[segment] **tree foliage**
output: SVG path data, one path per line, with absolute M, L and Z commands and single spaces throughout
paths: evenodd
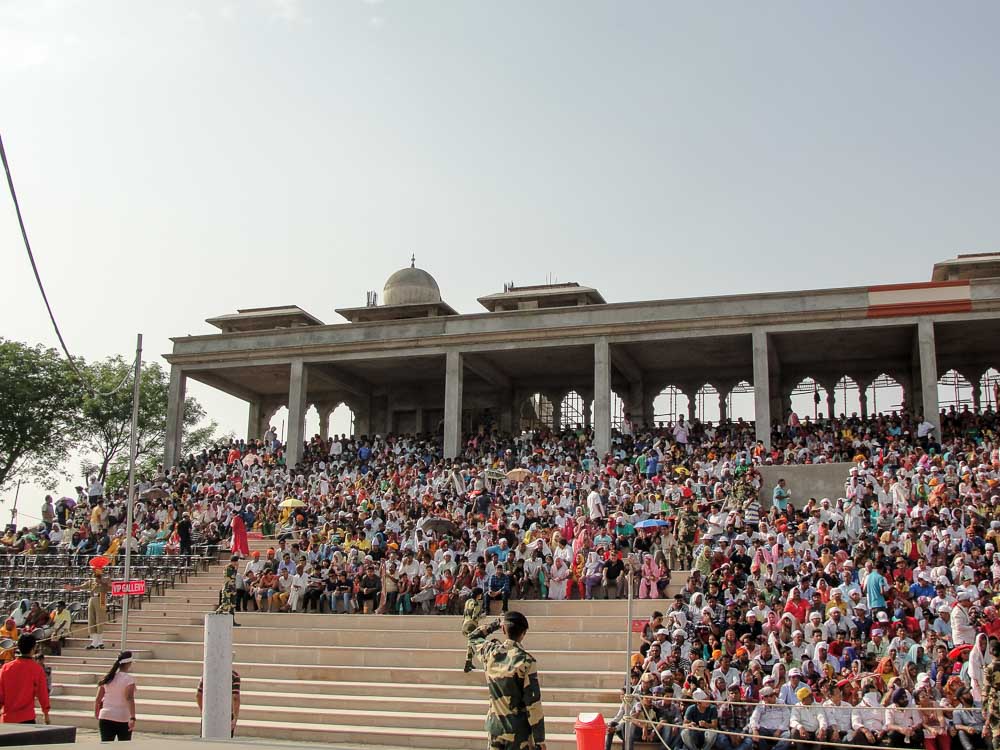
M 98 398 L 88 394 L 84 397 L 82 411 L 82 427 L 85 448 L 92 458 L 83 465 L 84 473 L 94 473 L 112 489 L 127 481 L 132 403 L 132 388 L 126 387 L 110 397 Z M 137 438 L 137 466 L 140 473 L 151 474 L 162 457 L 166 441 L 169 376 L 159 363 L 146 363 L 142 369 Z M 185 450 L 199 450 L 213 440 L 218 425 L 212 421 L 201 424 L 206 414 L 202 406 L 192 397 L 186 397 L 183 421 Z M 89 375 L 96 388 L 107 391 L 120 382 L 131 365 L 120 357 L 113 357 L 88 365 Z
M 0 491 L 18 479 L 33 481 L 47 487 L 54 487 L 60 475 L 61 468 L 76 444 L 82 396 L 82 386 L 69 365 L 57 351 L 39 346 L 30 347 L 22 343 L 0 339 Z

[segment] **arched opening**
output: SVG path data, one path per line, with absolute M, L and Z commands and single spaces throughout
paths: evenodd
M 752 423 L 755 419 L 754 387 L 746 380 L 739 382 L 729 394 L 727 400 L 727 415 L 730 420 L 735 422 L 741 419 Z
M 553 411 L 552 404 L 549 399 L 540 393 L 535 393 L 522 402 L 520 410 L 520 421 L 522 429 L 529 430 L 539 429 L 543 427 L 552 428 Z
M 592 418 L 592 402 L 587 402 L 576 390 L 572 390 L 562 399 L 561 410 L 561 420 L 563 428 L 575 428 L 579 426 L 588 426 Z
M 859 386 L 855 380 L 846 374 L 837 383 L 834 390 L 835 411 L 832 417 L 840 418 L 841 416 L 850 417 L 855 415 L 860 416 L 862 411 Z
M 865 391 L 867 411 L 869 416 L 886 415 L 896 412 L 901 412 L 903 408 L 904 394 L 901 384 L 888 374 L 882 373 L 875 378 Z
M 613 390 L 610 395 L 611 419 L 611 427 L 616 430 L 620 430 L 624 419 L 625 408 L 623 399 Z M 633 415 L 633 420 L 635 419 L 635 415 Z
M 344 435 L 349 436 L 353 436 L 355 431 L 355 419 L 353 411 L 346 403 L 340 403 L 331 413 L 329 419 L 329 433 L 331 437 L 335 435 L 340 436 Z M 424 431 L 431 429 L 427 424 L 424 424 Z
M 971 383 L 960 373 L 952 368 L 942 375 L 938 382 L 938 397 L 940 410 L 948 412 L 959 411 L 966 405 L 971 410 L 973 406 L 973 391 Z
M 695 396 L 695 410 L 697 418 L 702 422 L 711 422 L 716 425 L 721 418 L 719 399 L 719 393 L 715 386 L 709 383 L 705 383 L 697 392 Z
M 813 377 L 805 377 L 791 390 L 791 409 L 802 420 L 808 418 L 814 421 L 822 417 L 826 417 L 828 412 L 827 405 L 827 391 Z
M 673 385 L 668 385 L 654 398 L 654 421 L 658 424 L 662 423 L 667 424 L 678 421 L 681 415 L 687 422 L 689 415 L 689 399 L 679 388 Z
M 981 389 L 980 404 L 980 410 L 984 410 L 990 409 L 995 412 L 998 411 L 998 402 L 1000 402 L 1000 372 L 994 368 L 990 368 L 982 376 L 980 382 Z

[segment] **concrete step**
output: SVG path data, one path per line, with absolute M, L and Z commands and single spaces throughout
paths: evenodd
M 293 692 L 306 695 L 370 695 L 373 689 L 371 683 L 352 681 L 335 682 L 322 680 L 298 681 L 292 680 L 247 678 L 241 674 L 241 682 L 244 699 L 251 693 L 278 691 L 282 696 Z M 385 682 L 378 687 L 379 695 L 385 697 L 476 700 L 481 701 L 488 699 L 488 691 L 482 678 L 482 672 L 478 670 L 472 674 L 480 676 L 476 684 L 452 685 L 413 684 Z M 616 689 L 596 688 L 567 688 L 553 687 L 546 684 L 543 696 L 546 702 L 617 704 L 619 693 Z M 196 690 L 201 675 L 182 675 L 162 673 L 136 673 L 145 696 L 148 685 L 154 688 L 172 688 L 192 692 Z M 55 685 L 63 686 L 71 695 L 75 689 L 93 692 L 93 686 L 105 671 L 83 665 L 79 671 L 61 667 L 56 677 Z
M 471 695 L 461 698 L 357 694 L 325 694 L 290 692 L 268 692 L 243 689 L 241 693 L 241 706 L 245 709 L 251 706 L 269 708 L 276 706 L 293 705 L 300 708 L 326 712 L 336 710 L 420 713 L 443 713 L 452 711 L 484 718 L 488 707 L 488 694 L 484 687 L 479 695 Z M 614 702 L 557 701 L 546 691 L 543 695 L 546 717 L 575 717 L 580 712 L 614 713 L 618 709 Z M 151 701 L 190 703 L 194 704 L 196 687 L 168 687 L 148 684 L 145 678 L 137 689 L 144 708 Z M 93 685 L 62 685 L 60 697 L 92 699 L 94 694 Z
M 300 725 L 332 725 L 364 727 L 395 727 L 409 729 L 434 729 L 447 726 L 450 730 L 483 731 L 486 713 L 484 702 L 481 710 L 475 713 L 458 712 L 458 709 L 432 713 L 423 710 L 409 711 L 402 705 L 393 710 L 323 708 L 321 712 L 314 707 L 300 705 L 292 698 L 274 705 L 244 705 L 241 700 L 240 719 L 249 721 L 278 722 L 285 721 Z M 184 717 L 198 720 L 201 714 L 192 696 L 189 700 L 158 700 L 145 697 L 137 691 L 137 703 L 145 714 L 172 717 Z M 62 710 L 78 711 L 93 707 L 93 696 L 60 695 L 52 699 L 52 711 Z M 546 712 L 546 731 L 571 735 L 576 716 L 550 715 Z
M 452 665 L 464 663 L 466 649 L 462 647 L 444 648 L 370 647 L 359 649 L 352 646 L 275 646 L 271 644 L 258 644 L 252 649 L 254 661 L 290 665 L 366 666 L 389 667 L 399 664 L 425 668 L 446 668 Z M 579 650 L 571 651 L 534 649 L 529 636 L 524 645 L 546 669 L 578 669 L 614 670 L 622 664 L 624 657 L 620 651 L 596 650 Z M 136 639 L 130 642 L 130 649 L 154 653 L 158 659 L 199 660 L 203 655 L 203 644 L 174 641 L 152 641 Z M 83 649 L 70 646 L 63 651 L 66 656 L 85 656 Z M 70 643 L 84 644 L 84 640 L 70 639 Z M 236 657 L 243 658 L 238 648 Z
M 408 666 L 402 667 L 297 665 L 240 661 L 239 657 L 234 666 L 243 679 L 306 681 L 322 680 L 338 682 L 349 681 L 381 684 L 387 682 L 415 685 L 483 686 L 483 678 L 480 670 L 467 674 L 462 671 L 464 656 L 463 652 L 452 667 L 427 668 Z M 547 687 L 617 690 L 623 683 L 623 670 L 603 671 L 589 669 L 581 670 L 553 669 L 541 663 L 542 684 Z M 132 672 L 138 675 L 167 673 L 176 675 L 199 676 L 203 673 L 201 660 L 154 660 L 146 659 L 135 662 Z M 80 671 L 85 667 L 107 670 L 108 662 L 100 662 L 77 656 L 47 657 L 57 681 L 61 669 Z
M 427 630 L 417 629 L 379 629 L 380 622 L 375 622 L 372 629 L 338 629 L 334 617 L 327 627 L 305 628 L 254 627 L 245 621 L 233 631 L 234 643 L 238 645 L 251 644 L 275 645 L 376 647 L 391 644 L 396 648 L 443 649 L 466 648 L 467 640 L 457 628 L 451 631 L 440 629 Z M 590 632 L 576 633 L 537 631 L 532 629 L 527 642 L 532 649 L 607 650 L 624 651 L 626 638 L 625 632 L 613 633 Z M 153 631 L 130 630 L 130 639 L 170 640 L 193 643 L 202 641 L 204 630 L 203 625 L 179 625 L 172 628 L 170 638 L 159 639 L 149 634 Z
M 465 750 L 482 747 L 486 740 L 485 732 L 448 729 L 427 729 L 384 727 L 362 727 L 347 725 L 302 724 L 289 721 L 276 722 L 245 720 L 241 717 L 237 731 L 237 739 L 248 737 L 282 740 L 288 742 L 312 742 L 363 747 L 374 745 L 392 747 L 415 747 L 437 750 Z M 137 716 L 137 729 L 143 732 L 194 736 L 200 732 L 200 719 L 193 717 L 179 717 L 169 718 L 141 712 Z M 52 723 L 61 723 L 94 729 L 98 726 L 92 711 L 60 709 L 51 713 Z M 549 731 L 547 735 L 547 747 L 553 750 L 575 750 L 576 742 L 574 734 L 556 734 Z
M 299 613 L 273 613 L 239 612 L 235 618 L 244 627 L 262 627 L 278 629 L 316 629 L 393 630 L 406 631 L 410 630 L 460 632 L 462 621 L 461 616 L 439 615 L 362 615 Z M 566 615 L 562 616 L 533 616 L 530 620 L 531 635 L 543 632 L 560 633 L 582 632 L 589 633 L 625 633 L 626 617 L 595 615 L 583 617 Z M 154 612 L 148 609 L 129 616 L 130 634 L 133 627 L 139 625 L 159 631 L 168 631 L 175 626 L 196 625 L 200 627 L 204 624 L 204 613 L 185 613 L 164 609 Z M 480 622 L 484 624 L 499 616 L 495 611 L 492 615 L 483 617 Z M 650 611 L 643 609 L 641 614 L 634 613 L 635 617 L 647 617 Z

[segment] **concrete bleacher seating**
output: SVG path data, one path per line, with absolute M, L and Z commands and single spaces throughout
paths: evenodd
M 444 749 L 482 746 L 488 696 L 482 672 L 463 673 L 466 641 L 460 633 L 461 617 L 440 615 L 240 614 L 234 634 L 235 667 L 243 679 L 239 736 L 361 745 L 386 745 Z M 539 661 L 550 747 L 565 750 L 575 747 L 573 724 L 578 712 L 600 712 L 609 718 L 617 709 L 618 690 L 624 679 L 627 618 L 625 601 L 596 600 L 558 602 L 518 601 L 510 606 L 527 614 L 532 625 L 525 644 Z M 130 617 L 129 647 L 140 655 L 133 670 L 138 682 L 138 726 L 141 731 L 194 736 L 201 730 L 195 692 L 201 674 L 203 614 L 215 608 L 224 565 L 220 563 L 148 602 Z M 84 651 L 85 639 L 71 639 L 61 657 L 50 657 L 57 694 L 53 699 L 52 721 L 86 727 L 96 726 L 92 713 L 95 684 L 119 648 L 119 627 L 113 624 L 105 630 L 106 652 Z M 646 617 L 658 602 L 636 601 L 633 617 Z M 679 589 L 685 576 L 676 572 L 671 593 Z

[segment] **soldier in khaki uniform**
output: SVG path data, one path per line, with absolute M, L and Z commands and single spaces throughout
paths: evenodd
M 528 621 L 522 613 L 512 611 L 505 614 L 504 618 L 474 630 L 469 636 L 469 642 L 483 663 L 490 695 L 490 704 L 486 722 L 488 737 L 488 750 L 545 750 L 544 714 L 535 659 L 520 645 L 528 629 Z M 502 628 L 506 640 L 487 640 L 487 636 Z
M 994 750 L 1000 750 L 1000 641 L 994 641 L 991 646 L 991 653 L 994 660 L 984 669 L 984 682 L 982 707 L 984 723 L 984 738 L 987 731 L 990 733 Z
M 484 594 L 482 588 L 477 587 L 472 590 L 470 598 L 465 602 L 463 616 L 462 633 L 468 638 L 473 631 L 478 627 L 478 621 L 482 613 L 483 605 L 482 599 Z M 463 671 L 467 673 L 473 671 L 473 663 L 474 647 L 470 640 L 467 651 L 467 657 Z

